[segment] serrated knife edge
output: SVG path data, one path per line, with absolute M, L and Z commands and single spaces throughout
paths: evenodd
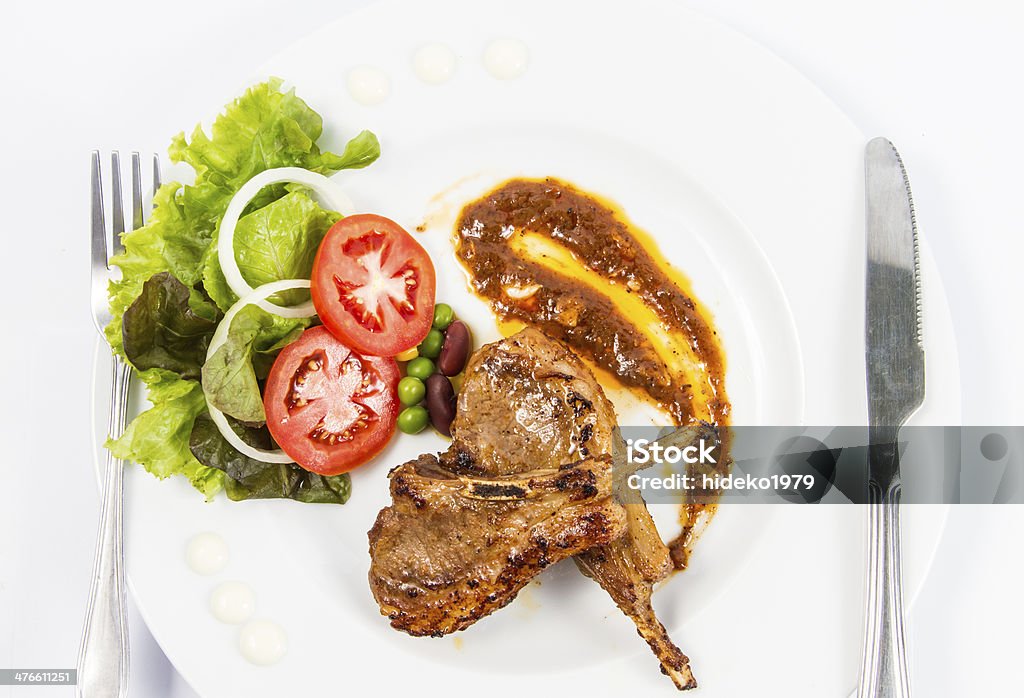
M 903 180 L 909 207 L 913 242 L 914 273 L 915 289 L 916 337 L 919 345 L 923 350 L 922 323 L 922 306 L 921 283 L 920 254 L 920 246 L 916 210 L 909 178 L 902 157 L 891 141 L 883 139 L 892 150 L 898 163 Z

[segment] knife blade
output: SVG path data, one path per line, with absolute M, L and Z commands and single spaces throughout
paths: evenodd
M 868 462 L 868 499 L 869 503 L 867 593 L 864 652 L 858 698 L 910 698 L 910 689 L 905 642 L 899 507 L 902 495 L 898 443 L 899 430 L 911 414 L 922 405 L 925 389 L 924 358 L 921 321 L 921 291 L 918 237 L 915 212 L 907 173 L 897 150 L 888 139 L 878 138 L 869 141 L 865 154 L 867 276 L 866 281 L 866 355 L 869 439 Z
M 924 353 L 922 341 L 919 248 L 915 212 L 907 173 L 896 148 L 886 138 L 875 138 L 867 144 L 865 159 L 867 238 L 866 321 L 866 353 L 869 426 L 877 432 L 871 443 L 895 441 L 895 432 L 923 402 L 925 388 Z M 898 463 L 871 461 L 871 475 L 884 489 L 898 474 Z

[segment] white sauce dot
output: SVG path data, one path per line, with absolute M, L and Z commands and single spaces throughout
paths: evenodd
M 229 581 L 221 584 L 214 589 L 210 596 L 209 603 L 211 612 L 219 621 L 229 624 L 239 624 L 249 619 L 254 614 L 256 601 L 254 591 L 246 584 L 235 581 Z
M 239 636 L 239 649 L 244 658 L 251 663 L 260 666 L 266 666 L 276 663 L 287 653 L 287 637 L 282 627 L 276 623 L 266 620 L 253 620 L 242 627 Z
M 215 533 L 205 532 L 196 535 L 191 538 L 187 545 L 185 553 L 186 562 L 191 570 L 198 574 L 206 576 L 216 574 L 224 569 L 229 557 L 227 544 L 222 537 Z
M 382 103 L 389 96 L 391 83 L 389 76 L 381 70 L 370 66 L 357 66 L 348 72 L 347 85 L 350 93 L 354 100 L 362 105 L 371 106 Z
M 457 59 L 453 50 L 445 44 L 437 43 L 430 43 L 419 48 L 414 55 L 413 60 L 414 71 L 418 78 L 428 84 L 440 84 L 451 78 L 455 71 Z
M 484 67 L 493 77 L 503 80 L 515 79 L 525 73 L 529 63 L 529 52 L 525 44 L 521 40 L 506 38 L 491 41 L 485 49 L 483 56 Z

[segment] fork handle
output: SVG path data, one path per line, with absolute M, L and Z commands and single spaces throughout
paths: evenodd
M 124 569 L 123 530 L 123 476 L 124 462 L 107 451 L 100 518 L 89 601 L 78 664 L 78 680 L 76 694 L 79 698 L 126 698 L 128 685 L 129 651 Z M 127 400 L 131 377 L 131 367 L 117 356 L 113 356 L 109 432 L 113 439 L 123 434 L 127 413 Z
M 897 478 L 884 488 L 874 481 L 869 483 L 867 606 L 864 646 L 864 658 L 857 698 L 910 698 L 909 676 L 906 651 L 901 555 L 900 512 L 902 488 Z

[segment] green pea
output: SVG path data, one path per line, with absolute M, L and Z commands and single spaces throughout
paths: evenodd
M 407 375 L 423 381 L 433 374 L 435 369 L 434 363 L 430 359 L 423 356 L 410 360 L 406 366 L 406 371 Z
M 397 425 L 398 429 L 407 434 L 415 434 L 421 432 L 426 426 L 429 420 L 429 416 L 427 410 L 421 406 L 412 406 L 404 408 L 399 414 L 397 420 Z
M 444 334 L 437 329 L 431 329 L 425 338 L 418 347 L 418 352 L 420 356 L 424 356 L 435 360 L 439 355 L 444 342 Z
M 450 305 L 444 303 L 440 303 L 435 305 L 433 321 L 433 327 L 439 330 L 444 330 L 451 324 L 455 317 L 454 312 Z
M 419 404 L 423 399 L 425 395 L 425 386 L 422 380 L 413 376 L 406 376 L 399 381 L 397 392 L 400 401 L 403 405 L 410 406 Z

